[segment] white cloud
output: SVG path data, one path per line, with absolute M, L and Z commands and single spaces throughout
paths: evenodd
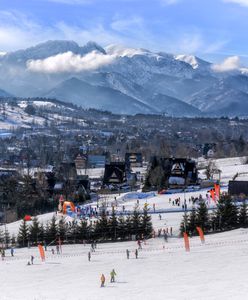
M 222 63 L 218 64 L 214 64 L 212 67 L 212 69 L 216 72 L 225 72 L 237 70 L 240 68 L 240 58 L 237 56 L 233 56 L 226 58 Z
M 93 70 L 105 65 L 107 65 L 111 63 L 115 60 L 116 56 L 112 55 L 105 55 L 96 51 L 92 51 L 84 56 L 73 54 L 72 52 L 68 52 L 49 57 L 45 59 L 41 60 L 29 60 L 27 63 L 27 70 L 35 72 L 51 73 L 72 72 L 79 72 L 89 70 Z
M 227 3 L 231 3 L 238 4 L 242 6 L 247 6 L 248 8 L 248 0 L 223 0 L 223 2 Z

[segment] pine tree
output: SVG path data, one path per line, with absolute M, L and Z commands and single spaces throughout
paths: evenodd
M 141 217 L 141 232 L 144 236 L 146 238 L 150 237 L 153 230 L 151 219 L 151 217 L 152 216 L 148 215 L 148 210 L 147 206 L 144 206 L 143 211 L 143 213 Z
M 117 234 L 118 238 L 121 238 L 119 239 L 123 240 L 125 239 L 127 235 L 126 221 L 124 217 L 124 216 L 121 215 L 118 219 L 118 223 Z
M 58 236 L 58 227 L 56 223 L 56 218 L 57 217 L 53 216 L 50 223 L 49 224 L 48 230 L 47 234 L 49 243 L 50 243 L 56 240 Z
M 183 216 L 183 217 L 180 227 L 180 232 L 182 236 L 184 232 L 185 232 L 189 234 L 189 218 L 187 213 L 186 212 Z
M 133 212 L 132 216 L 131 217 L 131 234 L 136 236 L 136 238 L 141 238 L 141 217 L 140 212 L 139 212 L 137 207 L 136 207 Z
M 89 239 L 90 237 L 89 233 L 89 229 L 88 225 L 87 220 L 81 220 L 78 226 L 77 227 L 77 233 L 78 239 L 82 241 L 85 240 Z
M 214 215 L 213 220 L 216 229 L 223 230 L 229 230 L 237 227 L 238 225 L 238 212 L 237 207 L 233 204 L 231 199 L 229 195 L 225 195 L 220 198 L 220 199 L 217 205 L 217 209 Z
M 65 234 L 66 240 L 68 239 L 74 242 L 75 244 L 78 238 L 78 227 L 79 227 L 76 221 L 74 219 L 71 223 L 71 226 L 66 226 L 66 236 Z
M 0 243 L 3 244 L 4 242 L 4 232 L 0 227 Z
M 11 241 L 10 235 L 8 230 L 6 229 L 4 233 L 4 237 L 5 247 L 8 248 Z
M 111 218 L 110 216 L 108 227 L 109 225 L 109 235 L 112 240 L 116 240 L 118 236 L 117 233 L 118 235 L 118 221 L 116 215 L 116 213 L 114 208 L 113 206 L 112 211 Z
M 20 225 L 17 239 L 19 245 L 23 247 L 27 246 L 29 241 L 29 232 L 28 227 L 25 220 L 24 219 Z
M 101 214 L 100 219 L 97 221 L 94 232 L 95 238 L 101 238 L 105 240 L 106 239 L 109 237 L 109 232 L 108 221 L 107 216 L 105 210 L 103 210 Z
M 16 238 L 14 234 L 13 234 L 11 238 L 11 244 L 13 247 L 16 243 Z
M 208 232 L 209 230 L 209 219 L 208 210 L 205 202 L 203 201 L 201 201 L 197 209 L 197 222 L 196 220 L 197 226 L 201 227 L 201 228 L 204 232 Z
M 58 229 L 57 233 L 61 241 L 64 241 L 65 239 L 66 234 L 67 232 L 67 228 L 64 217 L 63 217 L 59 220 Z
M 44 243 L 45 239 L 45 229 L 43 223 L 41 223 L 39 231 L 40 231 L 39 237 L 40 235 L 40 241 L 43 241 Z
M 38 218 L 36 217 L 34 217 L 31 225 L 29 226 L 30 238 L 31 243 L 34 243 L 32 244 L 37 245 L 40 238 L 40 226 L 38 220 Z
M 198 232 L 196 232 L 197 220 L 197 215 L 195 207 L 193 205 L 192 210 L 189 216 L 188 221 L 188 231 L 190 235 L 194 235 Z
M 248 208 L 246 203 L 245 200 L 240 208 L 240 209 L 238 217 L 238 224 L 239 226 L 244 228 L 248 227 L 248 215 L 247 208 Z

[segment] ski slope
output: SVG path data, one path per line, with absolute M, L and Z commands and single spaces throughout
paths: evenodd
M 62 246 L 62 254 L 53 256 L 49 247 L 46 253 L 47 257 L 44 263 L 40 261 L 37 248 L 26 249 L 17 249 L 13 259 L 8 252 L 5 261 L 0 261 L 1 290 L 0 295 L 0 300 L 74 300 L 123 299 L 128 300 L 173 299 L 198 299 L 230 299 L 234 300 L 247 299 L 248 287 L 246 278 L 248 266 L 248 230 L 242 229 L 233 231 L 207 236 L 206 243 L 202 245 L 197 237 L 190 239 L 191 251 L 185 253 L 183 240 L 175 237 L 169 238 L 168 243 L 158 238 L 148 240 L 147 245 L 143 245 L 143 249 L 139 251 L 139 256 L 136 260 L 133 252 L 137 246 L 136 242 L 130 242 L 99 244 L 89 263 L 87 256 L 89 246 L 78 245 Z M 110 271 L 114 268 L 117 274 L 116 283 L 110 283 Z M 103 272 L 106 277 L 106 284 L 105 288 L 100 288 L 100 276 Z M 34 265 L 26 265 L 31 255 L 35 256 Z M 130 259 L 126 259 L 126 249 L 131 250 Z
M 225 299 L 240 300 L 248 298 L 248 287 L 246 278 L 248 273 L 248 229 L 241 229 L 205 236 L 206 243 L 202 245 L 198 236 L 190 239 L 191 252 L 185 252 L 183 239 L 178 238 L 179 226 L 182 219 L 183 212 L 163 213 L 161 221 L 158 212 L 162 209 L 170 211 L 173 207 L 171 202 L 180 197 L 181 201 L 187 200 L 191 197 L 197 197 L 201 194 L 205 199 L 207 189 L 188 193 L 176 193 L 172 195 L 154 195 L 145 199 L 126 195 L 103 195 L 101 200 L 107 204 L 107 209 L 111 210 L 111 204 L 117 205 L 117 210 L 121 211 L 124 205 L 126 210 L 132 210 L 138 201 L 141 209 L 146 202 L 151 211 L 155 203 L 155 212 L 152 216 L 153 225 L 155 229 L 173 227 L 173 236 L 168 238 L 167 244 L 163 238 L 156 237 L 147 241 L 139 252 L 139 258 L 135 259 L 134 251 L 138 247 L 135 241 L 99 244 L 89 263 L 88 259 L 89 245 L 62 245 L 62 254 L 52 254 L 52 246 L 47 249 L 45 262 L 40 261 L 38 247 L 15 249 L 15 257 L 10 257 L 10 250 L 6 250 L 6 257 L 4 261 L 0 261 L 0 275 L 1 281 L 0 300 L 96 300 L 100 299 L 119 300 L 161 300 L 214 300 Z M 245 172 L 248 168 L 241 157 L 231 159 L 217 160 L 216 164 L 222 171 L 222 176 L 224 185 L 238 172 Z M 6 225 L 10 234 L 17 234 L 20 221 Z M 37 216 L 40 222 L 45 223 L 51 219 L 54 213 Z M 117 274 L 116 283 L 110 283 L 110 272 L 114 268 Z M 100 277 L 103 272 L 107 279 L 105 288 L 100 288 Z M 27 265 L 31 255 L 35 256 L 34 265 Z M 126 259 L 126 249 L 131 250 L 130 259 Z M 72 220 L 67 215 L 66 220 Z M 221 189 L 226 190 L 227 186 Z M 97 204 L 92 202 L 92 206 Z M 208 205 L 213 206 L 213 202 Z

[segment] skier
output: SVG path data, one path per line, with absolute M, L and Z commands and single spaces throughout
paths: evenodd
M 141 242 L 139 239 L 137 243 L 138 244 L 138 248 L 141 249 L 142 249 Z
M 59 245 L 56 245 L 56 248 L 57 254 L 60 254 Z
M 172 237 L 172 227 L 170 227 L 170 234 Z
M 35 256 L 31 255 L 31 263 L 33 266 L 34 257 Z
M 101 287 L 104 287 L 105 281 L 105 277 L 103 273 L 101 276 L 101 280 L 100 278 L 101 282 Z
M 161 214 L 159 214 L 159 218 L 161 221 L 162 217 Z
M 13 258 L 14 254 L 14 250 L 12 246 L 10 252 L 11 250 L 11 255 Z
M 91 259 L 91 254 L 92 253 L 88 252 L 88 261 L 92 260 Z
M 136 249 L 135 252 L 135 256 L 137 260 L 138 257 L 138 250 Z
M 51 249 L 53 256 L 55 253 L 55 252 L 53 248 L 52 247 L 52 251 Z
M 110 282 L 115 282 L 115 279 L 116 273 L 114 269 L 110 272 L 111 279 Z
M 129 256 L 130 252 L 127 248 L 126 251 L 127 259 L 129 259 Z

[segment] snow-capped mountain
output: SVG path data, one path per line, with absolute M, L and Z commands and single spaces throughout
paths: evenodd
M 83 47 L 72 41 L 49 41 L 27 49 L 8 53 L 0 56 L 0 89 L 6 92 L 0 94 L 7 97 L 9 94 L 20 97 L 33 97 L 42 96 L 51 97 L 74 103 L 81 106 L 97 108 L 125 114 L 146 113 L 163 113 L 174 116 L 195 116 L 203 114 L 232 115 L 246 115 L 246 97 L 248 97 L 248 77 L 242 69 L 229 72 L 217 72 L 211 63 L 191 55 L 174 55 L 162 52 L 155 53 L 145 49 L 126 48 L 118 45 L 111 45 L 104 48 L 94 42 L 89 42 Z M 234 110 L 229 108 L 238 103 L 238 109 Z

